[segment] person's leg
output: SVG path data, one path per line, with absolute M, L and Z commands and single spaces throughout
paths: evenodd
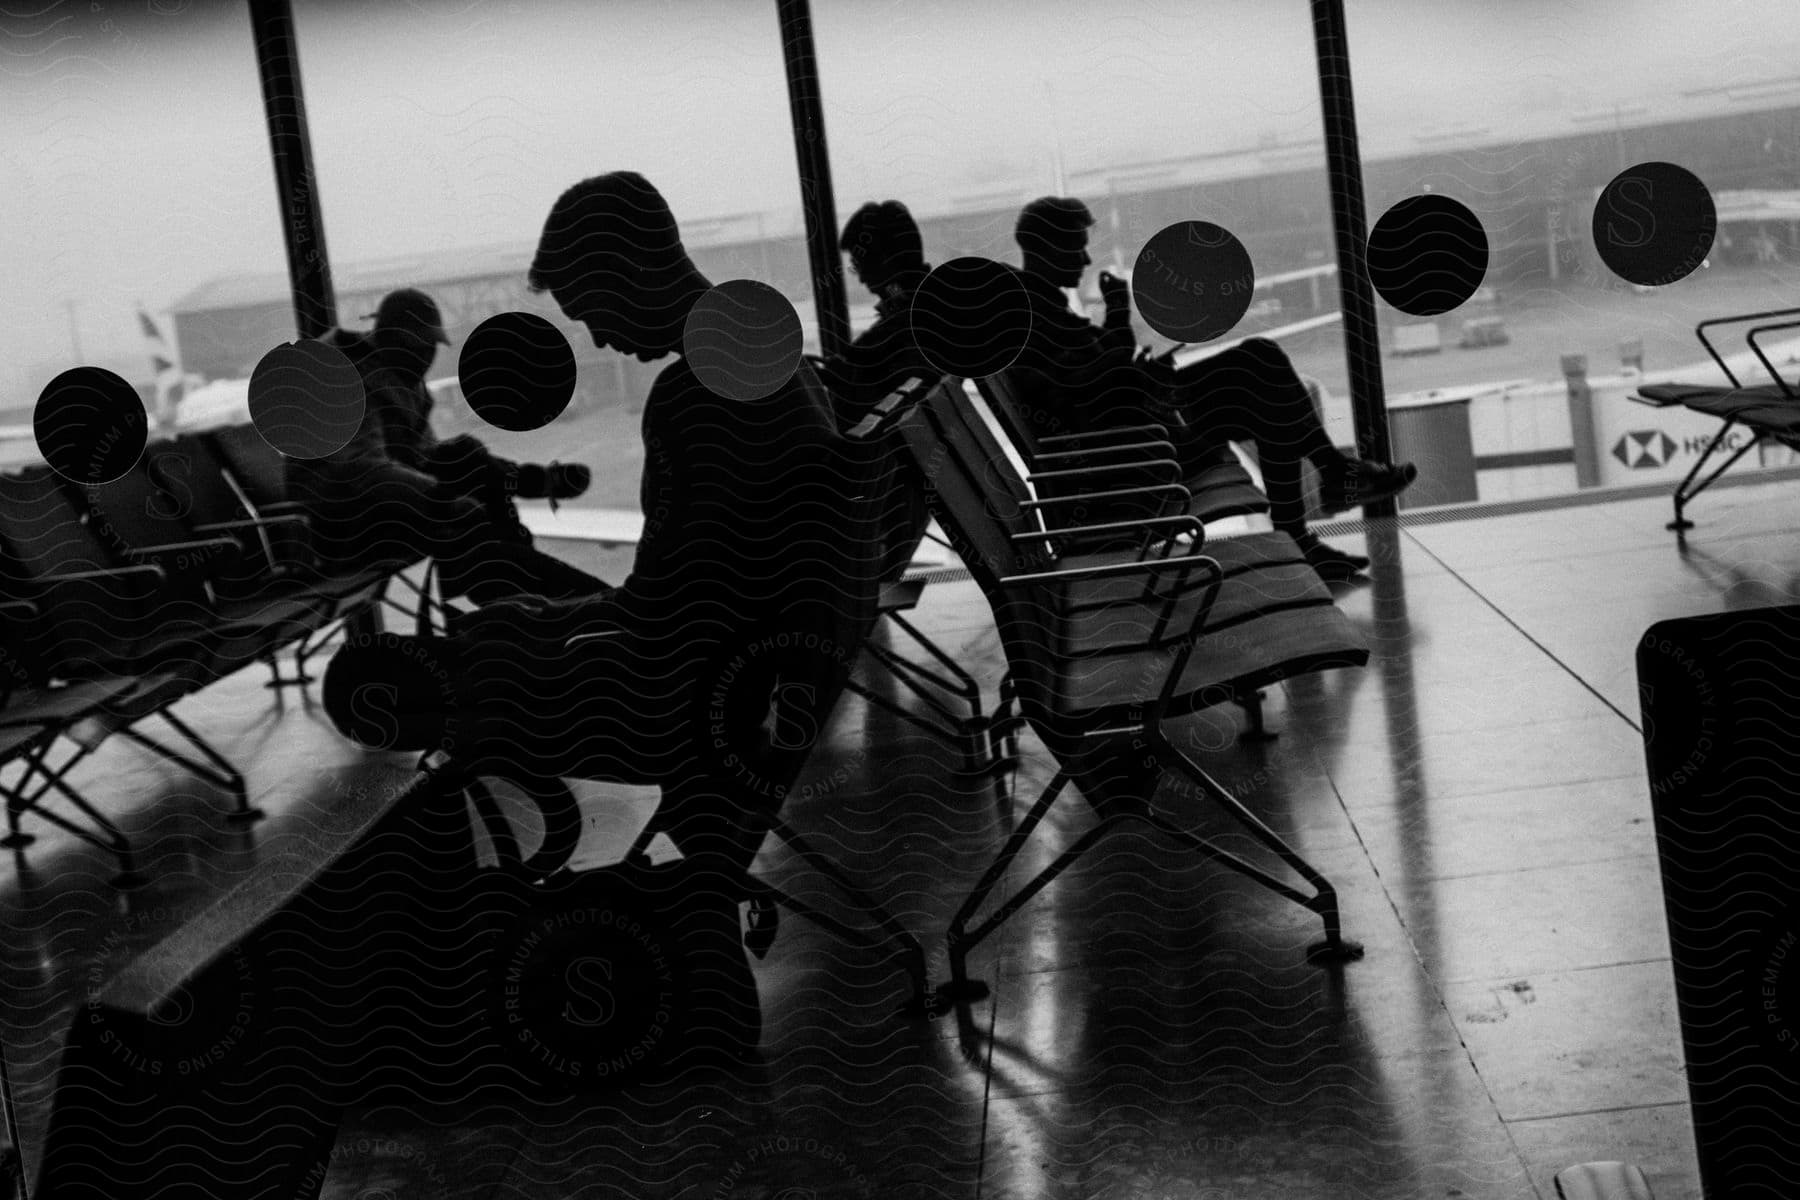
M 465 596 L 477 604 L 488 604 L 511 596 L 528 595 L 553 600 L 569 600 L 608 594 L 613 586 L 568 563 L 534 547 L 500 538 L 490 522 L 484 522 L 482 529 L 458 542 L 453 550 L 439 556 L 440 585 L 446 598 Z
M 730 871 L 747 868 L 782 794 L 729 765 L 739 745 L 748 750 L 769 710 L 769 691 L 756 687 L 715 688 L 702 656 L 673 633 L 650 641 L 627 631 L 572 646 L 541 634 L 527 617 L 514 629 L 433 640 L 381 635 L 369 643 L 349 643 L 331 660 L 323 690 L 326 710 L 342 733 L 362 745 L 383 749 L 443 749 L 473 774 L 502 774 L 521 766 L 534 775 L 660 785 L 665 795 L 658 822 L 685 856 L 706 856 Z
M 1218 445 L 1225 441 L 1254 441 L 1275 528 L 1299 538 L 1307 534 L 1302 462 L 1310 458 L 1316 461 L 1340 455 L 1318 421 L 1308 391 L 1276 347 L 1262 339 L 1253 339 L 1181 370 L 1177 390 L 1181 410 L 1198 445 Z
M 479 542 L 486 517 L 479 505 L 440 486 L 427 476 L 392 463 L 297 480 L 293 492 L 306 507 L 313 543 L 321 558 L 333 569 L 361 570 L 381 563 L 401 568 L 423 557 L 439 558 L 460 554 Z
M 1370 560 L 1326 545 L 1308 530 L 1302 464 L 1309 459 L 1319 468 L 1326 507 L 1354 507 L 1343 500 L 1353 495 L 1359 504 L 1398 492 L 1411 481 L 1414 471 L 1347 458 L 1331 441 L 1309 390 L 1279 346 L 1268 339 L 1254 338 L 1179 372 L 1178 393 L 1186 419 L 1209 440 L 1245 440 L 1255 442 L 1274 526 L 1296 538 L 1309 562 L 1327 579 L 1347 579 L 1367 568 Z

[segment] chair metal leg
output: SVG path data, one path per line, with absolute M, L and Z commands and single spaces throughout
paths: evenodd
M 909 622 L 898 612 L 887 612 L 886 616 L 890 622 L 899 627 L 916 644 L 934 659 L 953 677 L 953 681 L 947 681 L 911 663 L 907 665 L 933 681 L 940 687 L 963 698 L 970 704 L 972 716 L 978 719 L 981 707 L 981 694 L 978 682 L 951 656 Z
M 967 978 L 966 960 L 968 953 L 1026 901 L 1064 869 L 1106 825 L 1097 826 L 992 917 L 971 934 L 967 925 L 1071 779 L 1067 771 L 1059 769 L 974 887 L 952 921 L 946 939 L 951 978 L 937 989 L 940 1000 L 957 1005 L 984 998 L 988 993 L 987 984 Z
M 164 758 L 180 765 L 192 773 L 231 793 L 236 807 L 226 815 L 226 821 L 234 823 L 250 823 L 264 818 L 267 813 L 248 804 L 246 783 L 241 773 L 203 738 L 166 708 L 157 714 L 210 763 L 211 767 L 201 765 L 190 758 L 155 741 L 134 727 L 128 727 L 120 731 L 132 740 Z
M 55 739 L 46 740 L 28 756 L 25 773 L 13 788 L 4 792 L 10 828 L 20 840 L 9 837 L 4 844 L 10 847 L 25 845 L 36 839 L 20 830 L 19 817 L 27 811 L 99 849 L 114 854 L 120 862 L 120 871 L 114 880 L 115 887 L 126 888 L 138 886 L 145 881 L 135 868 L 131 844 L 123 833 L 66 780 L 67 774 L 90 753 L 83 748 L 59 767 L 51 770 L 46 761 Z M 59 792 L 99 829 L 98 835 L 41 806 L 44 795 L 51 790 Z M 34 775 L 42 775 L 42 785 L 28 797 L 23 789 Z
M 1193 780 L 1220 806 L 1315 889 L 1310 897 L 1208 840 L 1150 812 L 1135 814 L 1197 851 L 1319 915 L 1324 926 L 1325 940 L 1308 948 L 1307 955 L 1312 961 L 1344 961 L 1362 958 L 1363 946 L 1342 937 L 1340 914 L 1335 888 L 1282 838 L 1245 807 L 1232 793 L 1160 733 L 1153 729 L 1151 741 L 1158 757 Z
M 1262 742 L 1273 741 L 1279 736 L 1277 732 L 1269 729 L 1266 724 L 1263 703 L 1266 695 L 1261 689 L 1247 689 L 1237 693 L 1234 698 L 1237 704 L 1243 708 L 1250 721 L 1249 727 L 1240 736 L 1240 741 L 1249 742 Z
M 1693 528 L 1693 523 L 1685 518 L 1684 511 L 1686 506 L 1753 448 L 1760 444 L 1764 436 L 1761 432 L 1755 432 L 1749 441 L 1735 452 L 1698 486 L 1691 486 L 1702 469 L 1733 429 L 1738 427 L 1736 422 L 1727 420 L 1677 488 L 1674 495 L 1675 519 L 1666 524 L 1666 528 L 1680 532 Z
M 801 859 L 832 882 L 888 935 L 888 946 L 898 945 L 897 953 L 913 986 L 913 996 L 903 1010 L 910 1014 L 923 1015 L 931 1012 L 931 1001 L 927 986 L 925 959 L 922 944 L 886 908 L 851 880 L 840 868 L 784 821 L 777 818 L 770 829 L 798 853 Z

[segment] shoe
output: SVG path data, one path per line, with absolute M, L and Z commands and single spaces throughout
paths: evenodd
M 322 703 L 334 726 L 348 739 L 368 749 L 387 751 L 431 750 L 444 747 L 454 710 L 459 665 L 446 639 L 408 637 L 385 633 L 369 637 L 354 637 L 333 655 L 323 679 Z
M 1412 463 L 1388 464 L 1356 459 L 1345 459 L 1341 464 L 1321 469 L 1320 504 L 1326 512 L 1334 514 L 1389 498 L 1405 490 L 1417 478 L 1417 468 Z
M 1348 582 L 1364 572 L 1371 563 L 1367 557 L 1349 553 L 1323 543 L 1315 534 L 1305 533 L 1295 538 L 1306 560 L 1325 582 Z
M 591 470 L 583 464 L 555 462 L 544 465 L 529 463 L 518 465 L 516 496 L 521 499 L 545 499 L 560 501 L 576 498 L 586 492 L 591 483 Z

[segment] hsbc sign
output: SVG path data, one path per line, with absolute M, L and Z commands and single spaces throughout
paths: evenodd
M 1612 456 L 1627 468 L 1636 469 L 1653 469 L 1666 465 L 1674 456 L 1677 451 L 1677 444 L 1662 430 L 1630 431 L 1620 437 L 1612 448 Z

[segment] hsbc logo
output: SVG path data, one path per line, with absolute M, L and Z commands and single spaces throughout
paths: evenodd
M 1632 469 L 1650 469 L 1662 467 L 1672 459 L 1678 448 L 1676 443 L 1663 431 L 1629 431 L 1621 437 L 1612 449 L 1612 454 L 1622 465 Z

